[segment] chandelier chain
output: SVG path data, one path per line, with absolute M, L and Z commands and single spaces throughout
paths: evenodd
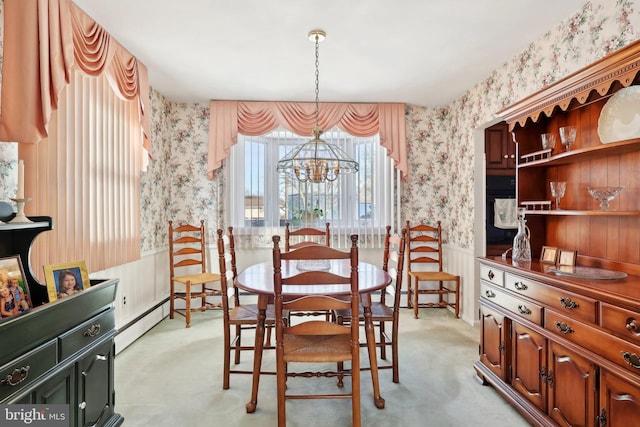
M 317 33 L 315 36 L 315 97 L 316 119 L 316 127 L 320 126 L 319 125 L 319 36 Z

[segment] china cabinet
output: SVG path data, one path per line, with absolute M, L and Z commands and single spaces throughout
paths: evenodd
M 114 303 L 118 280 L 91 280 L 89 288 L 75 295 L 48 303 L 46 287 L 37 281 L 29 264 L 29 253 L 34 239 L 41 232 L 52 229 L 53 223 L 50 217 L 30 217 L 31 223 L 10 223 L 0 225 L 0 256 L 20 255 L 34 305 L 29 311 L 0 321 L 0 330 L 3 343 L 11 343 L 0 347 L 0 403 L 41 404 L 69 404 L 69 426 L 117 426 L 123 423 L 123 417 L 115 412 L 114 369 L 114 344 L 115 328 Z
M 480 382 L 492 385 L 533 424 L 547 426 L 631 426 L 640 419 L 640 182 L 637 177 L 640 157 L 640 128 L 627 139 L 601 142 L 601 111 L 617 92 L 640 83 L 640 42 L 636 42 L 497 113 L 508 123 L 515 142 L 516 156 L 516 196 L 518 205 L 527 207 L 526 216 L 531 238 L 532 261 L 524 263 L 498 257 L 480 257 L 480 309 L 481 331 L 479 355 L 475 368 Z M 559 267 L 537 261 L 543 245 L 577 252 L 576 269 Z M 558 143 L 551 152 L 541 148 L 542 133 L 556 133 L 564 126 L 577 126 L 577 138 L 568 151 Z M 624 186 L 623 190 L 610 204 L 610 210 L 601 210 L 600 203 L 589 195 L 587 186 Z M 566 181 L 565 194 L 558 209 L 550 188 L 551 181 Z M 633 113 L 640 124 L 640 112 Z M 594 274 L 576 275 L 584 270 Z

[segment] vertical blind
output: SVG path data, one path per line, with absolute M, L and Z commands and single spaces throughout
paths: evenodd
M 359 234 L 361 247 L 381 247 L 385 226 L 398 227 L 397 203 L 399 174 L 393 166 L 393 161 L 386 156 L 386 151 L 380 144 L 378 135 L 367 137 L 354 137 L 336 127 L 322 134 L 323 140 L 340 146 L 354 159 L 359 162 L 359 173 L 341 176 L 335 182 L 311 183 L 301 183 L 291 176 L 277 174 L 275 166 L 277 161 L 295 146 L 304 142 L 309 137 L 302 137 L 284 129 L 279 129 L 264 135 L 256 136 L 238 135 L 238 143 L 232 147 L 228 171 L 227 222 L 234 226 L 236 235 L 249 237 L 238 239 L 240 247 L 269 245 L 272 234 L 283 234 L 285 222 L 289 222 L 294 228 L 305 226 L 323 228 L 326 222 L 330 222 L 333 245 L 340 247 L 348 247 L 350 234 Z
M 105 76 L 90 77 L 74 70 L 70 84 L 62 91 L 58 107 L 52 114 L 49 137 L 36 144 L 19 144 L 19 155 L 28 167 L 27 197 L 34 199 L 28 205 L 29 215 L 47 215 L 54 218 L 54 230 L 42 234 L 34 243 L 31 264 L 38 273 L 42 265 L 84 260 L 90 272 L 137 260 L 140 256 L 140 175 L 142 163 L 142 138 L 137 103 L 123 100 L 114 94 Z

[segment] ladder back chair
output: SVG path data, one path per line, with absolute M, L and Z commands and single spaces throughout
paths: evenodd
M 287 221 L 285 224 L 285 252 L 305 246 L 322 244 L 326 246 L 330 246 L 330 223 L 326 222 L 324 230 L 320 229 L 306 227 L 295 230 L 290 230 L 290 225 Z M 294 240 L 290 238 L 294 236 Z M 310 241 L 306 239 L 310 237 Z
M 274 247 L 273 252 L 276 334 L 277 397 L 278 426 L 286 426 L 286 401 L 290 399 L 352 399 L 352 425 L 359 427 L 361 423 L 360 402 L 360 358 L 358 311 L 359 304 L 358 285 L 358 258 L 357 235 L 351 235 L 351 251 L 345 252 L 323 246 L 305 247 L 288 252 L 281 252 L 279 246 L 280 236 L 273 236 Z M 351 392 L 316 394 L 295 394 L 291 387 L 287 387 L 287 378 L 297 376 L 308 378 L 319 377 L 338 377 L 338 387 L 343 387 L 342 376 L 351 376 Z M 316 260 L 337 260 L 337 259 L 350 260 L 350 274 L 346 276 L 336 274 L 329 271 L 302 271 L 285 278 L 282 273 L 282 261 L 312 262 Z M 305 320 L 292 324 L 288 323 L 285 310 L 329 310 L 351 309 L 354 314 L 347 326 L 324 320 Z M 349 285 L 349 299 L 342 299 L 332 295 L 304 294 L 304 287 L 323 285 L 329 289 L 336 285 Z M 351 361 L 351 370 L 325 371 L 316 371 L 321 363 L 341 363 Z M 290 362 L 313 364 L 314 372 L 289 372 L 288 367 Z M 295 266 L 293 270 L 299 271 Z
M 234 285 L 237 275 L 235 245 L 233 233 L 233 227 L 229 227 L 226 236 L 221 228 L 217 230 L 217 247 L 221 279 L 220 284 L 222 295 L 223 321 L 224 331 L 224 356 L 223 389 L 227 390 L 230 386 L 230 374 L 253 374 L 252 370 L 231 369 L 231 355 L 234 354 L 234 364 L 239 365 L 242 351 L 255 351 L 254 345 L 242 345 L 242 331 L 250 329 L 255 329 L 257 324 L 258 312 L 257 304 L 251 304 L 241 303 L 239 289 Z M 263 349 L 274 349 L 275 347 L 270 345 L 270 333 L 275 323 L 275 317 L 273 304 L 268 304 L 265 323 L 268 329 L 267 342 Z M 264 371 L 260 373 L 276 375 L 274 371 L 268 372 Z
M 418 307 L 452 307 L 456 318 L 459 318 L 460 306 L 460 276 L 451 274 L 443 271 L 441 221 L 437 221 L 437 226 L 433 226 L 422 224 L 411 227 L 410 222 L 406 221 L 406 228 L 409 234 L 406 241 L 407 273 L 408 285 L 407 306 L 414 309 L 414 318 L 418 319 Z M 437 295 L 439 299 L 435 302 L 419 302 L 419 294 Z M 438 282 L 437 289 L 420 287 L 420 282 Z M 417 266 L 429 266 L 434 266 L 438 270 L 427 271 Z M 453 302 L 449 299 L 453 295 Z
M 176 313 L 185 317 L 186 327 L 190 327 L 192 312 L 203 311 L 209 308 L 216 308 L 221 304 L 211 302 L 206 298 L 221 295 L 219 284 L 213 284 L 220 281 L 220 275 L 208 272 L 206 267 L 205 232 L 204 220 L 201 220 L 199 226 L 186 224 L 174 227 L 173 221 L 169 221 L 169 249 L 170 271 L 170 309 L 169 316 L 172 320 Z M 186 308 L 176 308 L 175 300 L 183 300 Z M 199 306 L 192 308 L 192 300 L 199 300 Z
M 379 338 L 375 345 L 380 348 L 380 358 L 387 361 L 386 350 L 387 346 L 391 346 L 392 354 L 392 365 L 378 365 L 378 369 L 392 369 L 393 383 L 399 383 L 398 344 L 399 318 L 400 299 L 403 279 L 404 254 L 406 243 L 406 229 L 402 229 L 401 234 L 390 234 L 391 226 L 386 226 L 383 255 L 382 269 L 392 277 L 393 283 L 388 287 L 381 290 L 379 301 L 372 301 L 371 309 L 373 324 L 378 327 Z M 342 324 L 349 321 L 351 314 L 350 310 L 341 310 L 336 313 L 337 322 Z M 359 306 L 359 323 L 364 323 L 364 312 L 362 306 Z M 390 290 L 393 297 L 393 303 L 388 305 L 387 296 Z M 391 336 L 386 329 L 386 323 L 391 323 Z M 364 342 L 360 342 L 361 348 L 368 345 Z M 360 370 L 370 370 L 369 366 Z

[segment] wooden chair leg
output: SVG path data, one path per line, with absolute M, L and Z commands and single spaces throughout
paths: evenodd
M 234 362 L 236 365 L 240 363 L 241 356 L 241 352 L 240 348 L 242 344 L 241 339 L 242 328 L 241 325 L 236 325 L 235 334 L 235 355 Z
M 456 280 L 456 286 L 455 299 L 456 303 L 455 310 L 455 314 L 456 318 L 459 318 L 460 306 L 460 281 L 459 276 Z
M 396 311 L 394 314 L 394 321 L 392 327 L 392 365 L 393 383 L 399 383 L 399 366 L 398 357 L 399 353 L 398 346 L 398 319 L 399 315 Z
M 413 286 L 414 286 L 413 299 L 414 319 L 418 319 L 419 318 L 418 313 L 418 307 L 419 297 L 418 299 L 419 293 L 419 282 L 417 278 L 415 278 Z
M 224 334 L 224 354 L 223 358 L 224 362 L 223 383 L 223 389 L 229 389 L 230 383 L 230 368 L 231 350 L 230 327 L 225 327 Z
M 172 319 L 174 318 L 174 313 L 175 307 L 174 303 L 175 297 L 175 284 L 171 280 L 170 287 L 170 311 L 169 318 Z
M 186 324 L 186 328 L 190 328 L 191 312 L 191 287 L 190 283 L 186 283 L 186 298 L 185 303 L 186 307 L 185 314 Z
M 378 327 L 379 331 L 379 341 L 381 344 L 380 352 L 382 361 L 387 359 L 386 354 L 386 349 L 387 345 L 385 336 L 385 323 L 387 322 L 380 322 Z

